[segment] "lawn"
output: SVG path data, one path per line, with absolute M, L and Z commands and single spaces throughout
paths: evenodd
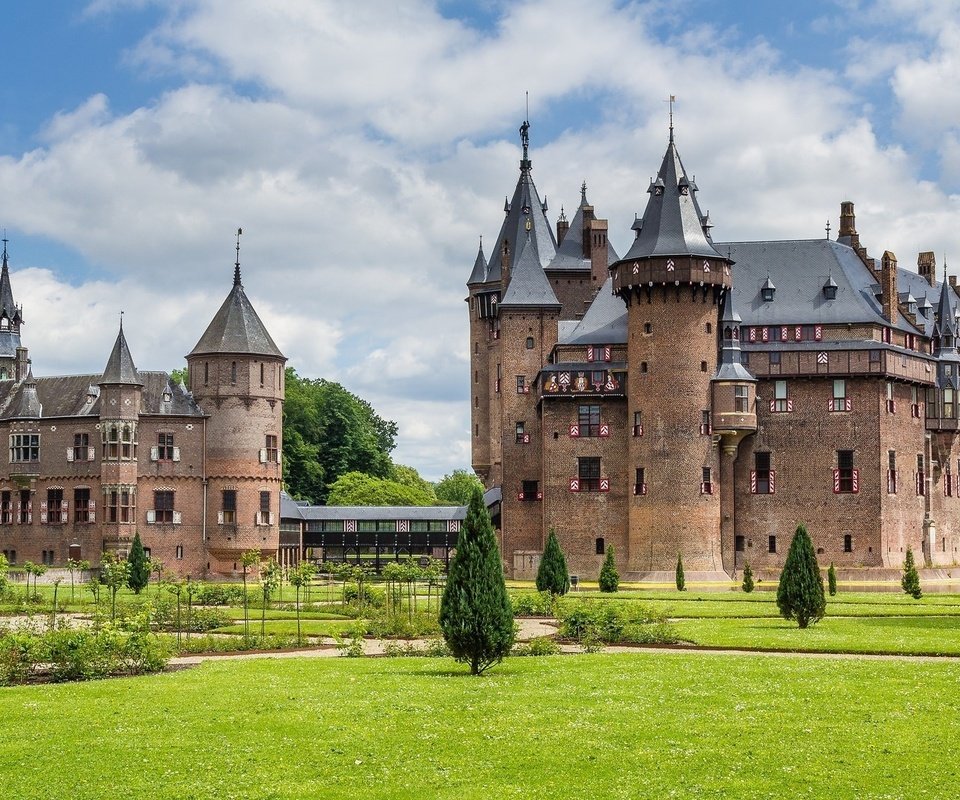
M 145 678 L 0 690 L 0 713 L 6 734 L 0 738 L 0 766 L 4 797 L 17 798 L 257 798 L 358 797 L 370 798 L 617 797 L 776 798 L 935 798 L 955 796 L 960 768 L 942 749 L 960 738 L 960 664 L 753 656 L 717 657 L 672 653 L 511 659 L 481 678 L 470 678 L 463 667 L 445 659 L 306 659 L 209 662 L 197 669 Z

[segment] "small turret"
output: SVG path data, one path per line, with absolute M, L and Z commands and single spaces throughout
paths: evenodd
M 740 332 L 741 318 L 735 309 L 732 289 L 725 294 L 723 313 L 720 318 L 720 364 L 712 382 L 712 420 L 713 432 L 724 436 L 725 445 L 734 444 L 742 437 L 757 430 L 756 397 L 756 379 L 741 363 Z

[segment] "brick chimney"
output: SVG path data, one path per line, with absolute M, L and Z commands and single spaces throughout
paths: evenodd
M 501 252 L 501 281 L 502 285 L 501 290 L 505 295 L 510 279 L 510 248 L 508 239 L 504 239 Z
M 561 214 L 557 221 L 556 226 L 557 241 L 558 247 L 563 241 L 566 234 L 569 229 L 569 222 L 561 208 Z
M 932 251 L 925 251 L 919 253 L 917 262 L 918 274 L 928 282 L 931 286 L 935 286 L 936 282 L 936 265 L 935 256 Z
M 838 233 L 838 241 L 842 241 L 856 250 L 860 247 L 859 235 L 856 230 L 856 224 L 854 208 L 854 203 L 850 201 L 843 201 L 841 204 L 840 219 L 840 225 Z
M 582 257 L 586 260 L 592 260 L 592 237 L 590 236 L 591 224 L 595 219 L 594 208 L 590 205 L 581 205 L 583 216 L 582 243 Z
M 889 321 L 891 325 L 896 324 L 898 317 L 898 307 L 899 301 L 897 281 L 897 258 L 891 251 L 885 251 L 881 260 L 882 313 Z
M 585 240 L 588 236 L 591 242 L 590 249 L 591 272 L 592 282 L 599 287 L 605 281 L 609 274 L 607 237 L 608 229 L 608 220 L 591 219 L 589 230 L 584 232 Z

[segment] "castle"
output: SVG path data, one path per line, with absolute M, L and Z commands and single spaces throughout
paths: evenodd
M 21 344 L 22 308 L 14 303 L 5 239 L 0 282 L 0 438 L 9 444 L 6 460 L 0 456 L 0 549 L 12 564 L 28 561 L 62 567 L 68 559 L 89 561 L 95 568 L 106 550 L 125 556 L 137 530 L 150 556 L 175 574 L 212 577 L 237 574 L 241 552 L 259 548 L 265 557 L 278 553 L 282 428 L 285 360 L 242 289 L 238 242 L 232 288 L 187 358 L 189 389 L 166 373 L 137 370 L 122 325 L 102 374 L 34 377 L 26 348 Z
M 607 239 L 608 225 L 587 201 L 585 184 L 573 219 L 561 213 L 554 232 L 533 181 L 527 122 L 521 128 L 520 175 L 488 262 L 481 245 L 469 279 L 472 466 L 488 488 L 501 488 L 500 543 L 508 576 L 533 577 L 550 527 L 555 529 L 572 572 L 594 579 L 611 545 L 620 571 L 633 579 L 667 579 L 681 554 L 689 577 L 724 578 L 749 565 L 756 569 L 780 570 L 797 523 L 808 525 L 820 562 L 845 567 L 899 568 L 909 547 L 928 567 L 956 564 L 960 545 L 960 448 L 957 443 L 959 370 L 956 280 L 937 282 L 933 252 L 919 252 L 917 272 L 900 268 L 891 251 L 872 259 L 857 235 L 853 202 L 843 202 L 837 239 L 800 240 L 717 243 L 698 201 L 698 187 L 680 160 L 671 119 L 668 146 L 625 255 L 619 256 Z

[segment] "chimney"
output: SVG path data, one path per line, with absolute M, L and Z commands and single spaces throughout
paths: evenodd
M 569 223 L 562 209 L 556 224 L 557 240 L 558 247 L 563 241 L 565 236 L 569 229 Z
M 952 275 L 948 277 L 948 280 L 949 284 L 952 288 L 957 286 L 957 277 L 956 275 Z
M 504 294 L 508 288 L 510 277 L 510 248 L 508 239 L 504 239 L 501 251 L 501 282 L 502 286 L 501 290 Z
M 30 361 L 28 355 L 28 349 L 22 346 L 16 347 L 16 355 L 15 374 L 17 382 L 25 379 L 29 371 Z
M 899 300 L 897 282 L 897 262 L 896 257 L 891 251 L 885 251 L 881 260 L 882 313 L 889 321 L 891 325 L 896 324 L 898 317 L 898 306 Z
M 932 251 L 925 251 L 918 254 L 917 267 L 918 274 L 928 282 L 932 286 L 936 286 L 936 265 L 935 256 Z
M 840 225 L 838 233 L 838 240 L 842 242 L 845 238 L 847 243 L 856 250 L 859 246 L 859 237 L 856 230 L 856 225 L 854 207 L 854 203 L 850 201 L 845 201 L 841 203 L 840 219 Z
M 591 281 L 599 287 L 606 279 L 609 274 L 607 237 L 608 229 L 608 221 L 592 218 L 592 212 L 589 229 L 584 231 L 584 240 L 590 239 Z
M 586 260 L 592 260 L 591 250 L 592 244 L 592 239 L 590 235 L 591 225 L 595 218 L 593 206 L 583 204 L 582 208 L 583 218 L 582 241 L 582 257 Z

